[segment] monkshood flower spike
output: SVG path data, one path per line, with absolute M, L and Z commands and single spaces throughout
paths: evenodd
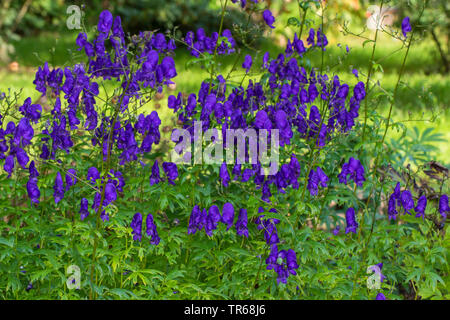
M 346 234 L 350 232 L 352 232 L 356 234 L 356 229 L 358 228 L 358 224 L 356 221 L 355 213 L 355 209 L 354 208 L 351 208 L 347 209 L 345 217 L 346 217 L 346 224 L 347 224 L 345 232 Z
M 138 212 L 134 215 L 131 223 L 130 226 L 132 228 L 133 240 L 137 241 L 141 241 L 142 237 L 142 214 Z
M 264 10 L 262 15 L 265 22 L 269 27 L 273 29 L 275 28 L 273 24 L 274 24 L 275 20 L 275 18 L 273 16 L 271 11 L 267 9 L 265 10 Z
M 146 220 L 146 234 L 151 238 L 150 243 L 154 245 L 158 245 L 160 242 L 160 238 L 157 231 L 157 227 L 154 221 L 153 215 L 152 214 L 148 214 Z
M 443 219 L 446 220 L 447 216 L 447 212 L 448 214 L 450 211 L 449 203 L 449 199 L 447 195 L 442 195 L 439 200 L 439 212 Z
M 356 159 L 352 157 L 351 156 L 348 162 L 343 164 L 341 172 L 338 176 L 339 180 L 340 183 L 347 184 L 348 178 L 348 177 L 355 182 L 357 186 L 362 187 L 365 180 L 364 173 L 364 168 L 359 160 Z
M 402 26 L 401 24 L 403 36 L 405 37 L 408 35 L 406 34 L 412 31 L 412 29 L 410 23 L 410 19 L 407 15 L 402 21 Z

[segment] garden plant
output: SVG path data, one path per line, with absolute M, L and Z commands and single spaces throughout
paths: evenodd
M 248 55 L 245 50 L 279 23 L 264 1 L 221 0 L 220 28 L 211 34 L 201 28 L 183 33 L 148 31 L 131 34 L 122 28 L 121 16 L 102 10 L 96 26 L 83 25 L 74 45 L 74 52 L 82 57 L 82 62 L 59 67 L 46 62 L 37 71 L 32 85 L 47 102 L 46 107 L 15 91 L 0 92 L 0 298 L 8 299 L 449 299 L 448 251 L 449 169 L 426 155 L 406 157 L 402 152 L 406 139 L 391 143 L 387 138 L 389 130 L 402 130 L 405 125 L 392 119 L 409 52 L 427 30 L 420 19 L 429 12 L 428 1 L 413 1 L 414 21 L 405 15 L 398 26 L 378 28 L 363 44 L 373 52 L 365 69 L 352 69 L 352 78 L 340 78 L 338 61 L 327 59 L 328 42 L 325 15 L 328 1 L 298 0 L 298 15 L 290 17 L 286 26 L 295 34 L 278 54 L 260 51 Z M 144 107 L 177 82 L 177 50 L 185 50 L 191 57 L 185 68 L 200 66 L 208 73 L 195 92 L 173 92 L 165 97 L 174 123 L 165 127 L 157 110 L 149 111 Z M 376 44 L 381 33 L 388 33 L 402 43 L 402 62 L 394 91 L 384 90 L 372 75 L 382 68 Z M 238 160 L 239 149 L 226 132 L 266 134 L 271 164 L 249 154 L 253 146 L 260 153 L 264 148 L 262 140 L 244 140 L 243 162 Z M 224 20 L 230 10 L 241 10 L 246 20 L 232 29 L 225 28 Z M 424 145 L 416 144 L 415 149 L 423 151 L 428 140 L 439 139 L 428 131 L 422 135 Z M 381 114 L 377 108 L 380 100 L 388 101 L 388 114 Z M 346 59 L 353 48 L 341 43 L 342 59 Z M 225 70 L 221 60 L 232 59 L 232 68 Z M 216 161 L 208 162 L 205 156 L 208 150 L 213 152 Z M 347 36 L 358 36 L 358 31 L 345 28 Z M 316 15 L 316 26 L 306 17 Z M 214 133 L 208 140 L 197 135 Z M 216 147 L 225 146 L 222 155 Z M 381 0 L 380 8 L 390 2 Z

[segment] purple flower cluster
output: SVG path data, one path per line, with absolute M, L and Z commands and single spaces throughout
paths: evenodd
M 316 32 L 312 27 L 309 31 L 309 34 L 307 40 L 308 45 L 312 47 L 316 46 L 317 47 L 322 48 L 325 52 L 325 48 L 328 44 L 327 38 L 320 28 L 316 30 L 318 31 Z
M 389 219 L 393 219 L 395 220 L 399 212 L 397 210 L 398 207 L 403 208 L 405 213 L 411 214 L 410 212 L 413 208 L 416 214 L 415 217 L 420 217 L 425 218 L 425 212 L 427 205 L 427 199 L 425 195 L 421 195 L 417 200 L 417 204 L 414 206 L 414 200 L 412 195 L 409 190 L 400 191 L 400 183 L 397 184 L 392 194 L 390 195 L 388 203 L 388 211 Z M 439 212 L 445 222 L 447 216 L 447 212 L 450 212 L 450 208 L 448 204 L 448 195 L 442 195 L 439 200 Z
M 188 228 L 188 234 L 194 234 L 204 228 L 206 233 L 210 238 L 213 234 L 212 231 L 217 229 L 218 223 L 221 222 L 227 226 L 227 232 L 233 225 L 235 214 L 233 204 L 226 202 L 223 207 L 221 216 L 219 208 L 215 205 L 211 206 L 208 211 L 206 209 L 202 209 L 197 205 L 193 208 L 190 216 Z M 248 237 L 248 228 L 247 209 L 240 209 L 235 226 L 237 235 Z
M 215 49 L 218 55 L 227 55 L 235 52 L 236 42 L 232 36 L 231 31 L 228 29 L 223 30 L 221 37 L 225 37 L 227 41 L 223 40 L 219 45 L 218 43 L 219 35 L 216 31 L 212 33 L 211 37 L 206 36 L 205 32 L 203 28 L 199 28 L 195 33 L 191 31 L 187 32 L 184 40 L 188 47 L 188 49 L 192 56 L 197 57 L 206 52 L 210 54 L 214 54 Z
M 264 236 L 265 240 L 268 245 L 278 244 L 280 242 L 277 231 L 276 224 L 280 223 L 280 220 L 275 218 L 263 219 L 265 215 L 259 215 L 255 223 L 257 224 L 257 229 L 260 230 L 264 230 Z M 262 213 L 264 212 L 264 208 L 260 207 L 258 210 L 258 213 Z M 273 208 L 268 211 L 274 213 L 277 213 L 277 209 Z
M 162 165 L 165 174 L 167 178 L 167 180 L 170 184 L 175 185 L 174 181 L 178 176 L 178 170 L 176 164 L 171 162 L 164 162 Z M 160 175 L 159 165 L 157 160 L 156 159 L 152 167 L 151 174 L 149 180 L 150 186 L 157 184 L 162 181 L 162 179 Z
M 296 270 L 298 267 L 295 251 L 291 249 L 278 251 L 278 245 L 280 242 L 277 230 L 276 225 L 280 223 L 280 220 L 276 218 L 263 218 L 267 215 L 259 215 L 255 222 L 258 230 L 264 230 L 264 238 L 267 244 L 271 247 L 271 251 L 268 257 L 266 258 L 267 270 L 273 269 L 278 274 L 277 283 L 284 282 L 285 284 L 290 274 L 296 275 Z M 264 208 L 259 206 L 258 213 L 260 214 L 264 212 Z M 273 208 L 268 211 L 271 213 L 277 213 L 277 209 Z
M 157 227 L 154 221 L 153 215 L 148 213 L 146 220 L 146 232 L 148 237 L 150 237 L 150 243 L 157 246 L 160 242 L 160 238 L 157 232 Z M 130 227 L 132 228 L 133 240 L 138 241 L 142 241 L 142 223 L 143 219 L 142 214 L 138 212 L 133 217 Z
M 8 178 L 11 176 L 15 166 L 15 160 L 24 170 L 29 162 L 29 157 L 25 149 L 25 147 L 31 144 L 31 141 L 34 135 L 34 131 L 28 118 L 24 117 L 20 120 L 18 125 L 11 121 L 7 123 L 6 129 L 0 128 L 0 159 L 6 159 L 3 168 L 8 174 Z
M 348 162 L 343 164 L 341 172 L 338 176 L 340 184 L 341 183 L 347 184 L 347 180 L 349 175 L 350 175 L 350 179 L 354 181 L 355 182 L 357 186 L 362 187 L 365 180 L 364 173 L 364 168 L 359 160 L 352 157 L 350 157 Z
M 47 89 L 48 87 L 53 95 L 58 96 L 61 90 L 61 86 L 63 79 L 63 70 L 59 68 L 53 69 L 51 72 L 49 69 L 48 63 L 46 62 L 43 67 L 39 67 L 37 73 L 36 71 L 35 79 L 32 83 L 36 85 L 36 90 L 44 95 L 47 93 Z
M 275 18 L 273 16 L 271 11 L 267 9 L 265 10 L 264 10 L 262 15 L 265 22 L 270 28 L 274 29 L 273 23 L 275 22 Z
M 320 185 L 323 189 L 327 187 L 327 183 L 329 180 L 328 176 L 326 175 L 320 167 L 317 167 L 317 170 L 311 169 L 309 176 L 309 178 L 307 188 L 312 196 L 314 196 L 318 194 L 318 189 Z
M 275 269 L 274 270 L 278 275 L 277 279 L 277 283 L 287 283 L 287 279 L 290 274 L 295 275 L 297 274 L 295 270 L 300 266 L 297 263 L 296 252 L 292 249 L 279 251 L 276 243 L 271 246 L 271 251 L 267 259 L 266 258 L 267 270 Z
M 295 33 L 292 43 L 289 38 L 288 41 L 287 46 L 285 52 L 286 57 L 290 57 L 295 51 L 301 58 L 303 55 L 306 51 L 303 41 L 298 38 L 297 33 Z
M 242 65 L 242 69 L 243 67 L 246 71 L 246 73 L 248 73 L 252 65 L 252 59 L 251 55 L 246 55 L 244 61 Z
M 121 172 L 119 171 L 110 170 L 107 176 L 107 180 L 103 190 L 98 187 L 98 183 L 104 184 L 104 177 L 101 177 L 99 172 L 96 167 L 92 167 L 88 169 L 87 175 L 87 179 L 90 183 L 94 185 L 97 191 L 94 196 L 92 207 L 95 211 L 99 210 L 100 205 L 102 206 L 101 217 L 103 221 L 109 220 L 109 216 L 106 214 L 105 209 L 107 206 L 117 200 L 118 192 L 123 192 L 123 188 L 125 185 L 125 181 Z M 88 199 L 83 198 L 81 202 L 80 214 L 82 220 L 86 218 L 89 214 L 88 207 Z M 102 199 L 102 193 L 104 193 L 103 202 Z
M 106 10 L 100 14 L 98 25 L 98 35 L 92 42 L 88 42 L 86 33 L 79 33 L 77 40 L 78 50 L 84 49 L 85 52 L 89 59 L 89 73 L 96 77 L 102 77 L 105 79 L 117 78 L 119 80 L 122 75 L 129 75 L 129 65 L 127 45 L 124 32 L 121 25 L 121 20 L 119 16 L 114 18 L 110 12 Z M 136 94 L 139 88 L 138 82 L 142 82 L 142 88 L 150 87 L 155 88 L 160 85 L 170 83 L 170 79 L 176 76 L 175 66 L 172 58 L 168 56 L 164 57 L 158 65 L 159 54 L 170 54 L 176 47 L 173 40 L 167 41 L 164 35 L 160 33 L 154 34 L 142 33 L 132 41 L 138 50 L 138 61 L 141 68 L 133 75 L 131 83 L 127 92 L 128 95 Z M 109 41 L 109 44 L 113 49 L 111 54 L 107 49 L 106 41 Z M 126 106 L 128 102 L 129 96 L 127 95 L 123 104 Z
M 39 174 L 35 166 L 35 165 L 34 161 L 31 161 L 29 167 L 29 179 L 26 186 L 28 195 L 32 202 L 36 204 L 39 203 L 40 193 L 40 191 L 37 184 Z
M 356 221 L 355 213 L 355 209 L 353 208 L 348 208 L 346 212 L 346 224 L 347 224 L 345 233 L 348 234 L 346 233 L 352 232 L 356 234 L 356 230 L 358 226 L 358 224 Z
M 414 209 L 414 201 L 411 193 L 409 190 L 405 190 L 401 191 L 400 188 L 400 183 L 397 183 L 393 193 L 390 195 L 388 203 L 388 210 L 389 220 L 393 219 L 395 220 L 398 214 L 397 207 L 402 207 L 405 213 L 411 214 L 410 210 Z M 418 208 L 418 213 L 424 212 L 426 205 L 426 201 L 421 200 L 420 206 Z

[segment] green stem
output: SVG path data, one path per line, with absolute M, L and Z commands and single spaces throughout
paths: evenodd
M 224 17 L 228 1 L 229 0 L 225 0 L 224 6 L 222 8 L 220 24 L 218 36 L 218 40 L 214 50 L 213 59 L 213 63 L 211 67 L 209 89 L 209 93 L 210 93 L 212 88 L 211 83 L 212 85 L 213 78 L 215 74 L 215 69 L 217 57 L 217 49 L 219 45 L 220 38 L 222 34 L 223 25 Z
M 369 65 L 367 78 L 365 87 L 366 91 L 367 92 L 368 92 L 368 88 L 373 69 L 373 64 L 376 47 L 378 35 L 378 26 L 377 27 L 375 32 L 375 36 L 373 41 L 374 43 L 373 45 L 371 57 L 369 61 Z M 368 99 L 366 96 L 365 102 L 364 115 L 365 113 L 364 119 L 364 123 L 362 137 L 362 145 L 364 145 L 365 138 L 365 134 L 367 123 L 367 115 L 368 103 Z M 382 0 L 381 3 L 380 7 L 380 11 L 381 13 L 384 4 L 384 0 Z M 378 25 L 378 20 L 376 23 Z
M 300 3 L 300 1 L 298 1 L 299 12 L 299 16 L 301 14 L 301 10 L 303 10 L 303 13 L 300 27 L 299 34 L 298 38 L 301 39 L 302 34 L 306 18 L 306 15 L 308 7 L 307 6 L 304 10 L 301 6 Z
M 102 186 L 102 190 L 100 203 L 96 215 L 96 230 L 94 240 L 91 269 L 90 274 L 91 283 L 90 298 L 91 299 L 93 298 L 94 272 L 95 270 L 96 254 L 98 243 L 98 232 L 100 224 L 100 217 L 105 197 L 106 185 L 107 180 L 105 176 Z M 111 154 L 112 146 L 112 138 L 114 129 L 122 103 L 127 91 L 130 84 L 132 80 L 129 80 L 125 89 L 124 90 L 120 100 L 118 102 L 113 118 L 112 124 L 109 132 L 108 139 L 108 147 L 106 163 L 106 177 L 109 171 Z M 132 72 L 129 73 L 132 74 Z

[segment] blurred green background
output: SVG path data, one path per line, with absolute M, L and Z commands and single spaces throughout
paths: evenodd
M 220 0 L 153 0 L 83 1 L 43 0 L 1 0 L 0 5 L 0 91 L 23 89 L 23 99 L 29 96 L 36 102 L 40 97 L 32 84 L 37 67 L 48 61 L 51 65 L 60 67 L 74 64 L 80 56 L 76 50 L 75 40 L 80 30 L 69 30 L 65 23 L 70 15 L 66 11 L 70 5 L 77 5 L 82 9 L 84 26 L 90 33 L 95 30 L 99 13 L 105 9 L 121 16 L 125 32 L 131 35 L 145 30 L 174 31 L 179 36 L 203 26 L 208 34 L 219 29 L 219 16 L 221 4 Z M 414 126 L 421 132 L 428 128 L 433 128 L 432 132 L 440 134 L 425 152 L 431 155 L 448 166 L 450 162 L 450 124 L 450 112 L 448 107 L 450 99 L 449 52 L 450 6 L 446 0 L 432 0 L 421 24 L 417 43 L 413 44 L 406 65 L 405 72 L 395 105 L 393 119 L 397 121 L 403 120 L 408 129 L 412 143 L 417 139 Z M 324 58 L 325 64 L 336 66 L 331 72 L 346 80 L 356 81 L 351 72 L 354 67 L 359 71 L 361 80 L 365 81 L 372 49 L 372 44 L 364 44 L 364 37 L 374 38 L 374 31 L 365 28 L 371 7 L 380 1 L 346 0 L 328 0 L 324 15 L 325 29 L 329 42 Z M 293 37 L 294 29 L 288 26 L 289 17 L 299 17 L 298 1 L 266 0 L 258 8 L 269 7 L 276 19 L 275 29 L 262 28 L 261 12 L 256 12 L 248 19 L 248 8 L 242 9 L 239 5 L 228 2 L 229 9 L 223 23 L 235 34 L 239 33 L 240 27 L 249 21 L 250 31 L 246 36 L 246 42 L 240 44 L 241 49 L 260 58 L 265 51 L 270 51 L 272 58 L 284 50 L 288 39 Z M 382 66 L 374 75 L 374 81 L 379 81 L 382 90 L 393 91 L 405 50 L 400 50 L 403 43 L 381 32 L 374 59 Z M 207 73 L 199 67 L 192 65 L 188 71 L 186 64 L 191 58 L 186 50 L 179 48 L 176 52 L 177 75 L 175 92 L 196 92 Z M 417 13 L 417 7 L 422 1 L 390 1 L 390 13 L 393 17 L 392 29 L 398 31 L 403 17 L 409 15 L 414 24 Z M 167 91 L 162 99 L 149 103 L 148 110 L 157 109 L 166 126 L 175 119 L 166 106 L 167 96 L 175 93 Z M 320 12 L 310 11 L 306 19 L 312 28 L 321 24 Z M 379 113 L 387 115 L 387 99 L 379 98 L 373 106 Z M 223 73 L 230 70 L 234 57 L 220 57 Z M 400 139 L 400 133 L 390 129 L 389 139 Z M 344 23 L 353 33 L 361 35 L 343 34 Z M 314 66 L 320 64 L 320 57 L 311 60 Z M 349 45 L 350 53 L 345 55 L 345 45 Z

